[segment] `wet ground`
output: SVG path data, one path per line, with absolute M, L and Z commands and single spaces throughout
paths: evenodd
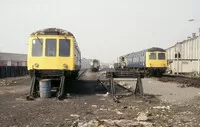
M 5 127 L 9 126 L 18 127 L 38 127 L 45 126 L 52 127 L 56 126 L 57 127 L 99 127 L 140 127 L 144 126 L 147 127 L 151 126 L 162 127 L 166 126 L 192 127 L 200 126 L 200 89 L 196 88 L 181 88 L 179 84 L 167 82 L 165 83 L 159 81 L 153 78 L 148 78 L 142 79 L 145 95 L 144 97 L 129 96 L 120 99 L 120 103 L 116 103 L 107 91 L 102 86 L 97 83 L 97 78 L 101 78 L 100 73 L 88 71 L 81 76 L 79 80 L 72 83 L 67 98 L 63 101 L 59 101 L 54 97 L 47 99 L 41 99 L 39 98 L 33 101 L 27 101 L 25 98 L 29 91 L 30 87 L 30 81 L 29 77 L 14 78 L 6 79 L 7 80 L 1 79 L 0 81 L 9 85 L 0 85 L 0 126 Z M 135 84 L 132 82 L 120 82 L 120 84 L 128 84 L 126 85 Z

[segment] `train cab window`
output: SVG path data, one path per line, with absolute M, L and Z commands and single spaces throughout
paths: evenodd
M 152 53 L 149 55 L 149 59 L 152 60 L 156 60 L 156 53 Z
M 45 55 L 48 56 L 56 56 L 56 39 L 46 39 L 46 46 Z
M 158 59 L 161 60 L 165 60 L 165 53 L 158 53 Z
M 42 56 L 42 53 L 43 49 L 42 51 L 43 47 L 43 39 L 33 39 L 32 42 L 32 56 Z
M 70 40 L 66 39 L 59 39 L 59 56 L 70 56 Z

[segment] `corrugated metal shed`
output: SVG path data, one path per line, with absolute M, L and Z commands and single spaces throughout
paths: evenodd
M 200 36 L 195 36 L 197 35 L 193 34 L 193 37 L 188 38 L 188 39 L 181 42 L 176 43 L 175 45 L 170 47 L 166 49 L 168 56 L 168 66 L 169 70 L 170 70 L 174 73 L 188 73 L 197 71 L 198 73 L 200 70 L 200 60 L 199 62 L 200 56 Z
M 8 53 L 0 52 L 0 66 L 27 66 L 27 55 L 25 54 Z

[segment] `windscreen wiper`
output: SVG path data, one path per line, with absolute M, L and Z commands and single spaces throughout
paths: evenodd
M 67 40 L 68 40 L 66 36 L 63 37 Z
M 41 40 L 37 37 L 37 41 L 38 39 L 40 43 L 42 46 L 42 44 Z

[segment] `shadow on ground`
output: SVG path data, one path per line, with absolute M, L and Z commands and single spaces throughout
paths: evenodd
M 68 85 L 67 86 L 67 92 L 70 93 L 81 95 L 86 95 L 101 94 L 105 94 L 107 91 L 99 84 L 98 83 L 96 80 L 78 80 L 76 81 L 70 81 L 72 82 Z

